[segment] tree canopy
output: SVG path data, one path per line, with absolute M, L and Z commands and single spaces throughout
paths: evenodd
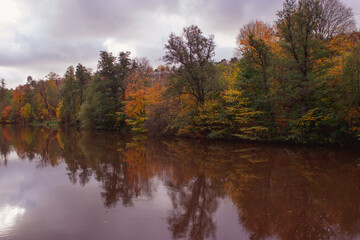
M 360 33 L 356 31 L 353 11 L 338 0 L 285 0 L 282 8 L 277 13 L 277 21 L 272 25 L 259 20 L 252 21 L 240 27 L 236 40 L 236 58 L 215 62 L 215 35 L 206 36 L 198 26 L 192 25 L 184 28 L 180 35 L 171 32 L 165 45 L 164 64 L 154 68 L 146 58 L 130 58 L 130 52 L 122 51 L 116 55 L 106 51 L 100 51 L 97 69 L 94 73 L 80 63 L 76 67 L 70 66 L 62 77 L 52 72 L 42 79 L 27 78 L 25 84 L 13 89 L 6 89 L 5 80 L 1 80 L 0 93 L 1 123 L 42 123 L 53 122 L 87 128 L 106 129 L 129 129 L 136 133 L 158 135 L 174 135 L 198 137 L 253 139 L 263 141 L 292 141 L 306 143 L 357 143 L 360 139 L 360 46 Z

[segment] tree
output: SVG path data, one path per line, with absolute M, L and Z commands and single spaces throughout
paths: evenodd
M 149 79 L 148 74 L 144 73 L 140 71 L 133 71 L 127 79 L 127 84 L 124 101 L 125 100 L 124 112 L 128 118 L 126 120 L 127 124 L 131 126 L 132 131 L 141 133 L 146 131 L 144 127 L 144 123 L 146 118 L 146 113 L 148 101 L 147 97 L 148 93 L 147 91 L 149 86 Z
M 88 86 L 89 81 L 90 83 L 91 78 L 91 74 L 90 70 L 86 69 L 83 65 L 79 63 L 76 68 L 76 74 L 75 72 L 76 78 L 77 86 L 76 86 L 79 93 L 79 103 L 80 105 L 83 103 L 85 96 L 85 91 Z
M 350 53 L 345 59 L 345 66 L 343 67 L 342 78 L 340 84 L 340 97 L 337 102 L 340 102 L 341 112 L 344 112 L 344 117 L 349 127 L 351 132 L 355 133 L 358 139 L 360 139 L 360 40 L 358 43 Z
M 168 44 L 165 45 L 166 53 L 163 59 L 169 64 L 179 66 L 179 70 L 180 76 L 175 84 L 177 89 L 181 92 L 193 95 L 196 98 L 197 104 L 203 105 L 207 97 L 214 89 L 214 81 L 215 83 L 214 74 L 215 68 L 212 59 L 214 55 L 215 44 L 213 35 L 208 37 L 203 36 L 202 31 L 197 26 L 193 25 L 183 29 L 182 36 L 176 36 L 173 32 L 169 37 Z
M 63 123 L 68 124 L 75 124 L 75 123 L 77 119 L 76 112 L 77 114 L 77 105 L 76 86 L 74 68 L 73 66 L 69 66 L 65 74 L 65 78 L 64 85 L 62 91 L 62 99 L 61 103 L 59 107 L 60 115 L 58 113 L 57 115 L 61 116 L 60 119 Z
M 236 40 L 237 46 L 236 50 L 243 56 L 247 54 L 252 54 L 254 58 L 258 57 L 260 59 L 257 61 L 261 61 L 262 56 L 256 56 L 253 52 L 257 50 L 255 45 L 254 45 L 253 41 L 261 41 L 269 45 L 276 40 L 275 33 L 273 28 L 269 25 L 261 21 L 257 20 L 249 23 L 243 26 L 240 30 L 237 36 Z
M 146 131 L 144 124 L 148 113 L 148 106 L 152 99 L 149 99 L 149 95 L 151 94 L 150 89 L 154 90 L 150 88 L 151 83 L 148 75 L 152 72 L 149 61 L 145 58 L 137 59 L 133 60 L 136 68 L 132 70 L 126 80 L 126 87 L 124 101 L 125 99 L 124 112 L 127 118 L 126 121 L 129 126 L 131 126 L 132 131 L 141 133 Z
M 162 97 L 165 87 L 160 84 L 162 83 L 155 81 L 151 81 L 149 77 L 151 70 L 148 66 L 149 66 L 147 61 L 142 60 L 142 61 L 137 63 L 137 69 L 131 73 L 127 79 L 126 89 L 125 94 L 125 101 L 124 112 L 127 118 L 126 120 L 127 124 L 131 126 L 133 132 L 144 132 L 148 130 L 150 134 L 153 134 L 160 128 L 157 126 L 162 125 L 161 117 L 152 118 L 152 117 L 158 108 L 163 102 L 163 97 Z
M 343 81 L 342 85 L 343 91 L 342 99 L 346 101 L 346 105 L 350 107 L 360 108 L 360 41 L 354 48 L 352 52 L 346 57 L 345 61 L 345 65 L 343 71 Z
M 267 124 L 273 124 L 274 122 L 273 107 L 270 95 L 271 81 L 273 74 L 272 70 L 274 67 L 274 48 L 277 43 L 274 31 L 272 27 L 265 23 L 260 21 L 254 21 L 242 27 L 237 37 L 237 51 L 243 56 L 239 64 L 241 67 L 241 71 L 239 68 L 238 81 L 240 86 L 244 92 L 244 96 L 249 97 L 255 109 L 264 112 L 264 119 Z
M 113 99 L 115 107 L 119 105 L 119 100 L 124 97 L 124 92 L 125 90 L 123 84 L 125 77 L 128 73 L 131 65 L 130 52 L 120 52 L 117 58 L 110 53 L 104 51 L 100 52 L 100 59 L 98 63 L 98 73 L 101 79 L 110 90 L 109 94 L 110 94 Z
M 20 85 L 14 90 L 10 104 L 11 110 L 10 116 L 9 116 L 11 121 L 14 122 L 19 122 L 24 119 L 20 119 L 22 116 L 21 112 L 21 108 L 24 104 L 25 87 Z
M 98 63 L 98 70 L 93 81 L 90 85 L 83 105 L 79 114 L 83 127 L 110 128 L 119 128 L 124 124 L 123 110 L 124 90 L 125 92 L 124 83 L 125 78 L 132 68 L 132 62 L 129 56 L 131 52 L 120 52 L 118 57 L 113 56 L 112 53 L 102 51 L 100 54 L 100 59 Z
M 225 80 L 228 82 L 228 89 L 222 92 L 220 98 L 206 101 L 202 107 L 200 107 L 199 114 L 194 119 L 196 127 L 199 129 L 200 133 L 208 134 L 209 137 L 220 137 L 224 136 L 233 137 L 239 137 L 245 139 L 259 139 L 260 135 L 267 131 L 267 128 L 257 124 L 256 119 L 264 113 L 252 109 L 251 104 L 251 100 L 243 95 L 244 91 L 237 89 L 236 84 L 236 77 L 239 73 L 239 69 L 235 66 L 231 71 L 224 75 Z
M 352 9 L 343 5 L 345 4 L 338 0 L 320 0 L 320 4 L 322 9 L 321 18 L 320 18 L 317 26 L 316 31 L 322 38 L 326 39 L 330 39 L 335 36 L 341 34 L 347 34 L 355 30 L 355 21 Z
M 1 79 L 1 83 L 0 90 L 1 88 L 0 93 L 0 100 L 2 101 L 5 97 L 5 89 L 6 91 L 5 85 L 6 87 L 5 80 L 3 79 Z
M 279 35 L 282 41 L 282 47 L 288 59 L 287 65 L 289 77 L 292 79 L 292 91 L 295 92 L 300 103 L 301 114 L 305 114 L 309 108 L 310 88 L 310 83 L 316 76 L 315 62 L 324 57 L 324 52 L 321 45 L 323 43 L 317 39 L 315 33 L 322 16 L 321 17 L 322 10 L 319 1 L 311 0 L 299 0 L 298 3 L 294 0 L 286 0 L 283 6 L 283 9 L 277 13 L 278 17 L 277 24 Z
M 4 79 L 1 79 L 0 84 L 0 110 L 3 111 L 6 106 L 10 104 L 10 101 L 12 97 L 12 90 L 8 90 L 6 87 L 6 84 Z
M 32 121 L 33 117 L 33 113 L 31 105 L 29 103 L 25 103 L 27 104 L 23 107 L 23 114 L 22 114 L 25 121 L 26 122 L 28 123 Z
M 4 113 L 5 109 L 10 103 L 12 96 L 12 90 L 7 90 L 5 86 L 6 86 L 5 81 L 4 79 L 1 79 L 0 84 L 0 112 L 3 113 Z M 9 113 L 9 107 L 8 110 L 5 112 L 8 113 Z M 7 114 L 8 117 L 9 114 Z M 4 118 L 7 119 L 7 117 Z

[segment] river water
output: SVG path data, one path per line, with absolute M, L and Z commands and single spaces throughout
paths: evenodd
M 143 140 L 108 132 L 61 130 L 14 126 L 0 126 L 0 239 L 32 240 L 67 239 L 81 240 L 114 239 L 227 239 L 360 239 L 360 152 L 355 149 L 333 149 L 324 147 L 277 146 L 217 141 L 174 139 Z

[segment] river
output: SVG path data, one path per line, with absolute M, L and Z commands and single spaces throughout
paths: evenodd
M 280 146 L 232 142 L 179 139 L 135 139 L 125 135 L 108 132 L 82 131 L 15 126 L 0 126 L 0 239 L 13 240 L 47 240 L 72 239 L 76 240 L 141 239 L 227 239 L 360 239 L 360 152 L 355 149 L 295 146 Z

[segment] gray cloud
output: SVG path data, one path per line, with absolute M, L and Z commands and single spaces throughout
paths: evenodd
M 60 63 L 64 63 L 75 60 L 85 60 L 89 58 L 93 59 L 97 57 L 99 49 L 103 47 L 102 41 L 94 40 L 79 39 L 76 41 L 58 41 L 45 35 L 31 37 L 20 34 L 16 34 L 13 42 L 17 47 L 8 49 L 4 48 L 1 48 L 1 52 L 3 53 L 0 58 L 0 66 L 30 66 L 51 61 L 55 61 Z
M 232 57 L 237 33 L 241 26 L 255 19 L 260 19 L 272 23 L 276 18 L 276 11 L 282 8 L 282 0 L 200 0 L 196 1 L 190 0 L 134 0 L 130 1 L 112 0 L 15 0 L 21 17 L 15 21 L 0 22 L 0 78 L 5 78 L 9 87 L 13 87 L 26 81 L 26 76 L 31 75 L 37 78 L 44 77 L 50 70 L 62 75 L 69 65 L 75 65 L 80 62 L 89 67 L 96 69 L 98 57 L 100 50 L 133 50 L 133 57 L 147 57 L 153 65 L 161 64 L 160 60 L 164 53 L 164 46 L 170 33 L 174 32 L 180 34 L 183 27 L 193 24 L 198 25 L 206 35 L 215 33 L 216 49 L 216 60 Z M 354 9 L 355 14 L 359 14 L 360 4 L 358 0 L 348 0 L 343 1 Z

